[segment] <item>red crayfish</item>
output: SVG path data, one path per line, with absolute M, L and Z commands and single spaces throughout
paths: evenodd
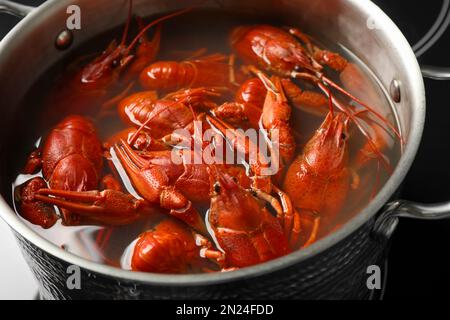
M 54 97 L 53 105 L 66 109 L 71 114 L 56 125 L 43 140 L 42 145 L 30 154 L 23 173 L 34 176 L 18 188 L 18 212 L 25 220 L 48 229 L 60 219 L 66 226 L 83 225 L 119 226 L 136 223 L 144 233 L 133 235 L 128 268 L 137 271 L 173 274 L 196 272 L 229 271 L 266 262 L 310 245 L 337 224 L 338 214 L 344 210 L 351 191 L 358 189 L 359 177 L 374 159 L 390 171 L 389 159 L 381 152 L 392 147 L 393 136 L 403 141 L 399 130 L 380 112 L 361 100 L 361 95 L 370 99 L 374 94 L 368 86 L 361 70 L 339 54 L 320 48 L 312 38 L 295 28 L 285 29 L 267 25 L 241 26 L 233 29 L 230 36 L 231 54 L 213 53 L 206 56 L 203 49 L 179 60 L 157 61 L 162 34 L 161 23 L 192 10 L 187 8 L 159 18 L 146 25 L 138 18 L 139 32 L 127 46 L 132 14 L 131 0 L 128 19 L 120 42 L 112 41 L 104 52 L 87 62 L 78 65 Z M 324 118 L 319 128 L 310 136 L 296 130 L 303 128 L 303 114 L 299 110 Z M 93 109 L 107 110 L 118 123 L 113 132 L 103 122 L 111 119 L 98 116 L 90 121 Z M 219 151 L 231 151 L 233 163 L 206 161 L 207 150 L 215 161 Z M 363 139 L 350 148 L 349 143 L 356 133 Z M 256 131 L 261 134 L 254 140 L 246 134 Z M 190 144 L 181 144 L 186 141 L 200 143 L 200 150 Z M 152 40 L 146 32 L 156 26 Z M 339 78 L 342 86 L 331 80 Z M 188 137 L 182 136 L 181 131 L 187 131 Z M 327 70 L 337 74 L 329 77 Z

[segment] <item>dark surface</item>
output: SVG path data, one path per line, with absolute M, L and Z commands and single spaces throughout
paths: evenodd
M 447 255 L 447 245 L 450 241 L 450 221 L 439 221 L 431 222 L 407 220 L 402 220 L 394 237 L 389 259 L 389 272 L 388 283 L 385 298 L 408 297 L 449 297 L 450 277 L 450 260 Z M 427 116 L 423 141 L 415 162 L 406 180 L 402 193 L 403 198 L 427 203 L 450 200 L 450 106 L 449 102 L 450 82 L 426 80 L 427 104 Z M 397 24 L 413 46 L 427 32 L 439 13 L 443 1 L 430 1 L 422 2 L 374 0 Z M 425 54 L 419 59 L 419 63 L 450 67 L 450 63 L 448 59 L 450 51 L 450 30 L 448 30 L 440 40 Z
M 20 21 L 20 19 L 15 17 L 10 16 L 5 14 L 0 14 L 0 39 L 2 39 L 15 24 Z M 44 2 L 44 0 L 14 0 L 15 2 L 20 3 L 25 5 L 36 6 Z
M 450 221 L 426 222 L 422 221 L 402 220 L 395 235 L 389 259 L 389 277 L 385 298 L 410 297 L 450 297 L 447 289 L 450 285 L 450 261 L 447 257 L 447 245 L 450 239 Z M 428 109 L 424 139 L 416 160 L 411 171 L 408 176 L 401 197 L 412 200 L 426 202 L 444 201 L 450 198 L 450 124 L 450 83 L 426 80 L 427 100 Z M 423 2 L 375 0 L 378 5 L 394 20 L 405 34 L 411 44 L 415 44 L 429 29 L 438 15 L 441 5 L 441 0 Z M 430 50 L 419 59 L 421 63 L 437 65 L 450 67 L 448 60 L 450 56 L 450 30 Z M 19 20 L 1 14 L 0 19 L 0 39 Z M 41 0 L 18 1 L 27 4 L 41 3 Z

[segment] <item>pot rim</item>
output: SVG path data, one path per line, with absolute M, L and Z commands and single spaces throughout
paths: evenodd
M 206 274 L 178 275 L 169 275 L 129 271 L 87 260 L 64 250 L 42 237 L 24 223 L 10 207 L 4 199 L 0 196 L 0 215 L 13 230 L 42 250 L 68 263 L 99 274 L 120 279 L 163 286 L 210 285 L 234 281 L 245 278 L 249 278 L 277 271 L 286 268 L 310 258 L 330 248 L 343 240 L 362 226 L 378 212 L 398 188 L 411 166 L 421 141 L 425 117 L 425 90 L 423 80 L 418 62 L 410 46 L 402 33 L 392 21 L 379 7 L 369 0 L 347 0 L 351 5 L 367 15 L 374 18 L 385 34 L 389 36 L 391 48 L 402 53 L 403 64 L 408 66 L 407 72 L 411 79 L 412 89 L 409 99 L 416 109 L 411 120 L 412 124 L 408 140 L 403 154 L 394 172 L 374 199 L 359 213 L 338 230 L 318 241 L 305 249 L 299 250 L 288 255 L 265 263 L 231 272 Z M 67 5 L 69 1 L 49 0 L 34 10 L 13 28 L 0 43 L 0 65 L 4 63 L 3 55 L 14 45 L 16 33 L 28 32 L 32 29 L 38 18 L 49 14 L 53 14 Z

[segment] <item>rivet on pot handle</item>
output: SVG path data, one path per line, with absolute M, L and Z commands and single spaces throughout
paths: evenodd
M 385 241 L 390 239 L 398 223 L 399 218 L 409 218 L 427 220 L 437 220 L 450 218 L 450 202 L 439 203 L 435 204 L 425 204 L 403 200 L 398 200 L 387 204 L 381 214 L 376 220 L 373 229 L 373 234 L 378 240 Z
M 14 15 L 21 18 L 24 17 L 30 13 L 35 8 L 31 6 L 28 6 L 5 0 L 0 0 L 0 12 L 3 12 Z

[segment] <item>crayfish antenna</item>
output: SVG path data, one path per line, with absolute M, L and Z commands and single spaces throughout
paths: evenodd
M 327 91 L 326 95 L 328 96 L 329 107 L 329 111 L 331 115 L 332 118 L 334 118 L 334 106 L 332 93 L 330 89 L 325 87 L 324 86 L 325 91 L 326 89 Z
M 124 46 L 126 42 L 128 35 L 129 30 L 131 22 L 132 16 L 133 0 L 129 0 L 128 16 L 127 20 L 122 37 L 121 44 L 121 46 Z
M 354 101 L 360 105 L 371 113 L 376 117 L 382 121 L 397 137 L 403 145 L 404 144 L 404 140 L 401 134 L 397 128 L 388 121 L 390 120 L 387 119 L 377 111 L 365 103 L 361 100 L 350 93 L 325 76 L 321 74 L 320 79 L 321 79 L 326 83 Z
M 209 97 L 219 97 L 222 95 L 221 91 L 225 92 L 226 88 L 218 87 L 213 87 L 209 88 L 205 87 L 199 87 L 201 88 L 189 89 L 185 90 L 185 89 L 166 95 L 163 99 L 173 99 L 172 104 L 167 105 L 167 109 L 178 103 L 189 103 L 194 100 L 198 98 L 202 94 L 203 94 Z M 136 140 L 141 132 L 148 126 L 153 119 L 153 117 L 148 117 L 135 132 L 129 140 L 129 145 L 133 145 Z M 193 113 L 194 119 L 196 119 L 195 112 Z
M 352 100 L 357 103 L 377 118 L 382 121 L 385 126 L 394 133 L 394 135 L 398 138 L 402 145 L 404 145 L 404 141 L 403 137 L 400 132 L 395 126 L 391 124 L 389 120 L 364 102 L 347 91 L 330 79 L 326 77 L 323 73 L 318 72 L 314 75 L 304 72 L 292 72 L 291 76 L 298 79 L 302 79 L 310 81 L 317 83 L 319 87 L 324 93 L 328 95 L 330 91 L 325 85 L 325 84 L 335 89 Z M 349 111 L 340 110 L 347 113 Z M 344 109 L 347 110 L 347 108 Z
M 141 124 L 141 125 L 135 132 L 131 137 L 128 142 L 128 145 L 133 145 L 141 132 L 146 128 L 153 119 L 153 117 L 148 117 L 145 122 Z M 178 104 L 178 101 L 174 101 L 173 103 L 174 106 L 177 102 Z M 170 104 L 166 107 L 169 108 L 173 105 L 171 104 Z M 125 144 L 127 144 L 126 142 Z
M 273 82 L 269 79 L 269 77 L 260 70 L 254 66 L 252 65 L 251 65 L 247 67 L 247 69 L 258 77 L 263 83 L 267 90 L 272 92 L 276 95 L 280 94 L 280 92 Z
M 328 87 L 323 84 L 319 82 L 318 85 L 319 87 L 330 100 L 333 104 L 335 106 L 342 112 L 347 115 L 352 122 L 356 125 L 358 129 L 365 138 L 373 152 L 374 152 L 385 168 L 388 173 L 392 173 L 393 169 L 382 153 L 375 144 L 367 131 L 356 117 L 354 113 L 353 113 L 332 95 L 331 91 Z
M 130 44 L 127 49 L 127 51 L 128 51 L 132 50 L 142 36 L 152 27 L 160 23 L 170 19 L 184 14 L 193 10 L 193 7 L 190 7 L 186 8 L 164 16 L 157 19 L 151 22 L 140 31 Z

